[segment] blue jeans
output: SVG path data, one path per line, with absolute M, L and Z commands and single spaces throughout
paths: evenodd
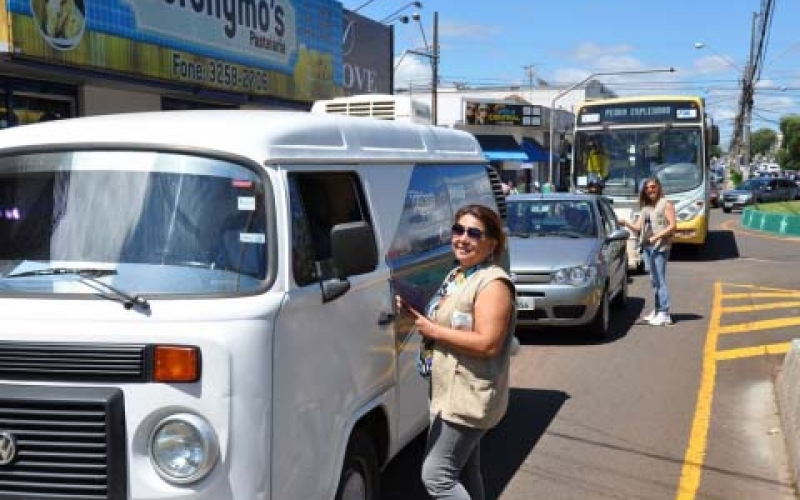
M 435 499 L 466 500 L 484 500 L 485 495 L 480 462 L 480 441 L 486 430 L 482 429 L 467 427 L 442 420 L 437 414 L 432 420 L 428 433 L 425 455 L 422 468 L 422 480 L 429 495 Z
M 656 250 L 652 247 L 644 247 L 644 257 L 650 272 L 651 282 L 655 298 L 655 308 L 656 312 L 669 313 L 670 305 L 670 300 L 666 280 L 666 265 L 669 258 L 669 250 L 664 251 Z

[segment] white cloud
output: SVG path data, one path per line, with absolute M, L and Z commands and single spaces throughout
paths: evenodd
M 429 58 L 426 58 L 412 54 L 407 54 L 404 56 L 400 56 L 395 59 L 395 89 L 405 89 L 423 87 L 429 89 L 432 81 L 432 70 Z

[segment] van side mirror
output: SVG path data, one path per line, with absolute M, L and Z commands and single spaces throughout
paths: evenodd
M 355 275 L 363 274 L 374 270 L 378 265 L 377 251 L 373 229 L 369 223 L 362 221 L 334 225 L 331 231 L 331 248 L 333 263 L 338 277 L 343 279 Z

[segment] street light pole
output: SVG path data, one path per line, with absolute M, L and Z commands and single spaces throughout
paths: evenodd
M 666 72 L 675 72 L 674 68 L 665 68 L 641 70 L 620 71 L 608 72 L 600 72 L 592 73 L 582 80 L 558 93 L 551 100 L 550 107 L 549 130 L 549 143 L 548 158 L 549 162 L 548 166 L 549 174 L 548 182 L 553 184 L 554 172 L 553 152 L 554 142 L 553 138 L 554 134 L 554 120 L 555 104 L 560 98 L 594 78 L 600 76 L 611 76 L 635 74 L 642 74 Z M 571 174 L 574 178 L 574 162 L 573 164 Z

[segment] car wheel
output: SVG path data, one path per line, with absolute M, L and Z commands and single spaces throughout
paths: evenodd
M 598 338 L 603 339 L 607 338 L 609 336 L 610 326 L 610 308 L 608 294 L 608 286 L 603 291 L 601 301 L 589 327 L 592 334 Z
M 627 273 L 623 278 L 616 296 L 614 298 L 612 304 L 615 308 L 621 309 L 625 307 L 628 301 L 629 293 L 628 282 L 628 278 Z
M 723 208 L 723 212 L 725 213 L 729 213 L 733 210 L 730 208 Z
M 337 491 L 336 500 L 378 500 L 380 476 L 377 455 L 374 444 L 368 435 L 362 431 L 356 430 L 351 437 L 347 450 Z

